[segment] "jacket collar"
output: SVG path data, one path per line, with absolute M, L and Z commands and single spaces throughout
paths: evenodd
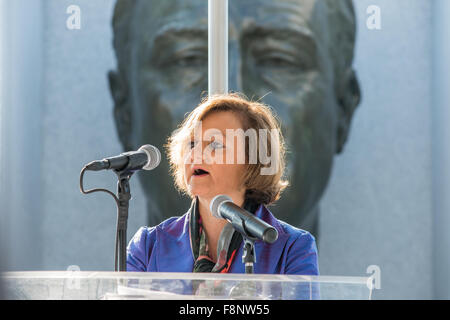
M 278 232 L 279 236 L 286 233 L 280 223 L 279 220 L 274 217 L 274 216 L 271 212 L 265 205 L 261 204 L 255 213 L 256 216 L 274 227 Z

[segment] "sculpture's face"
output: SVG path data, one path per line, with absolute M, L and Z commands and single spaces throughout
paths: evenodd
M 288 148 L 287 163 L 288 174 L 291 185 L 285 192 L 273 211 L 279 218 L 298 225 L 316 205 L 327 185 L 334 155 L 338 147 L 337 134 L 341 114 L 337 102 L 335 91 L 334 57 L 330 56 L 330 37 L 326 8 L 323 1 L 309 0 L 246 0 L 229 2 L 229 90 L 242 92 L 251 99 L 260 99 L 274 108 L 280 117 Z M 122 141 L 126 147 L 134 149 L 148 142 L 161 148 L 168 136 L 184 118 L 185 114 L 197 106 L 208 87 L 208 15 L 207 0 L 165 0 L 161 1 L 140 1 L 131 26 L 131 61 L 129 65 L 127 82 L 130 108 L 129 135 Z M 154 174 L 140 175 L 145 189 L 160 201 L 166 201 L 168 206 L 177 198 L 173 188 L 173 181 L 169 178 L 167 164 L 163 163 Z M 185 212 L 186 203 L 182 203 L 181 212 L 165 211 L 163 216 L 171 216 Z M 120 113 L 115 115 L 119 125 L 125 113 Z M 161 200 L 163 196 L 170 200 Z

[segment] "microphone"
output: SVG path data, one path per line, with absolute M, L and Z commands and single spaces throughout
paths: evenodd
M 86 170 L 97 171 L 107 169 L 114 169 L 120 171 L 126 169 L 132 171 L 144 169 L 145 170 L 152 170 L 156 168 L 159 164 L 161 159 L 161 155 L 159 149 L 149 144 L 141 146 L 138 151 L 125 152 L 117 156 L 110 157 L 102 160 L 97 160 L 91 162 L 85 166 Z
M 225 195 L 216 195 L 210 203 L 210 209 L 213 215 L 218 218 L 222 218 L 228 220 L 240 233 L 263 241 L 272 244 L 278 239 L 278 232 L 274 227 L 247 211 L 235 204 L 229 196 Z

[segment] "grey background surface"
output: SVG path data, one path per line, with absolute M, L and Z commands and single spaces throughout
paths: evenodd
M 343 154 L 336 158 L 334 172 L 322 203 L 320 251 L 320 264 L 322 274 L 350 275 L 364 274 L 368 265 L 379 265 L 381 272 L 381 292 L 375 291 L 375 297 L 392 298 L 432 298 L 432 249 L 431 148 L 431 38 L 431 1 L 355 1 L 359 19 L 355 66 L 360 78 L 363 100 L 354 118 L 349 142 Z M 380 6 L 382 14 L 382 30 L 372 31 L 366 28 L 366 20 L 362 18 L 367 6 L 375 3 Z
M 115 59 L 112 47 L 112 36 L 111 23 L 114 1 L 103 1 L 45 1 L 46 22 L 44 43 L 46 72 L 44 81 L 45 91 L 43 118 L 43 170 L 46 174 L 44 178 L 43 215 L 42 231 L 44 235 L 43 242 L 43 268 L 61 270 L 71 264 L 80 266 L 81 270 L 113 270 L 115 225 L 116 221 L 116 207 L 113 198 L 103 192 L 85 196 L 81 194 L 78 187 L 78 177 L 82 166 L 92 160 L 121 153 L 122 149 L 118 141 L 112 114 L 112 100 L 108 91 L 107 71 L 115 67 Z M 145 205 L 137 177 L 131 179 L 133 200 L 130 204 L 130 214 L 128 232 L 130 238 L 139 227 L 145 223 Z M 87 173 L 85 188 L 105 186 L 109 189 L 115 191 L 116 176 L 111 171 L 100 173 Z M 65 11 L 70 4 L 77 4 L 81 10 L 81 30 L 67 30 L 66 25 L 67 15 Z M 52 158 L 55 153 L 60 153 L 62 165 L 54 169 Z M 55 239 L 65 239 L 62 242 Z
M 441 185 L 433 185 L 433 170 L 437 170 L 433 161 L 433 119 L 441 116 L 433 99 L 433 30 L 432 18 L 435 13 L 432 2 L 425 0 L 355 0 L 358 25 L 355 65 L 361 83 L 363 100 L 355 114 L 349 140 L 342 155 L 336 157 L 332 177 L 321 204 L 319 260 L 321 275 L 364 276 L 369 265 L 378 265 L 381 271 L 381 289 L 375 291 L 374 298 L 434 298 L 436 290 L 434 282 L 448 282 L 448 271 L 437 281 L 433 275 L 440 258 L 433 255 L 438 239 L 433 238 L 436 202 L 432 191 Z M 36 93 L 37 99 L 21 108 L 2 107 L 2 118 L 8 117 L 8 123 L 3 126 L 2 168 L 6 167 L 5 163 L 26 152 L 33 145 L 34 162 L 41 174 L 15 182 L 15 195 L 8 198 L 8 213 L 2 211 L 3 227 L 8 229 L 8 245 L 11 257 L 8 268 L 14 270 L 64 270 L 70 265 L 77 265 L 83 270 L 113 270 L 113 260 L 115 221 L 115 203 L 107 194 L 82 195 L 78 188 L 78 175 L 83 165 L 92 160 L 121 152 L 112 117 L 112 106 L 106 74 L 115 64 L 112 42 L 111 18 L 114 0 L 49 0 L 36 2 L 43 19 L 30 21 L 38 26 L 38 51 L 25 58 L 42 64 L 36 71 L 41 80 L 17 82 L 22 92 L 32 90 L 38 84 L 43 88 Z M 131 204 L 128 238 L 145 222 L 145 202 L 138 180 L 135 176 L 132 180 L 133 200 Z M 111 173 L 89 173 L 85 181 L 87 187 L 102 186 L 115 190 L 115 176 Z M 67 30 L 66 25 L 66 8 L 73 3 L 79 5 L 82 11 L 81 30 Z M 369 30 L 366 26 L 366 8 L 373 3 L 381 8 L 382 30 Z M 22 148 L 15 151 L 14 156 L 4 154 L 5 146 L 16 141 L 20 126 L 32 128 L 21 134 Z M 20 192 L 24 187 L 41 192 L 33 198 Z M 448 257 L 450 248 L 444 244 L 439 256 Z M 17 165 L 11 173 L 17 177 L 23 174 Z M 14 35 L 24 32 L 19 27 Z

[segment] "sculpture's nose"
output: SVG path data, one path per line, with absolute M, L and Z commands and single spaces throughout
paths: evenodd
M 228 64 L 228 88 L 229 92 L 243 92 L 243 87 L 242 66 L 242 59 L 240 50 L 240 46 L 234 41 L 229 41 Z

